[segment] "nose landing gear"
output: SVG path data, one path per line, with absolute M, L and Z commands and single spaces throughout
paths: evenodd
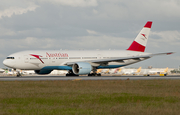
M 16 77 L 22 77 L 21 73 L 18 71 Z
M 21 73 L 18 71 L 15 70 L 17 69 L 13 69 L 15 72 L 16 73 L 16 77 L 22 77 Z

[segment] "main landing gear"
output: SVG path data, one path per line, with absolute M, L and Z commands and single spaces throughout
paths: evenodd
M 67 74 L 65 75 L 68 76 L 80 76 L 75 74 L 74 74 L 72 70 L 69 70 Z
M 97 69 L 93 70 L 93 72 L 88 74 L 88 76 L 101 76 L 101 74 L 99 72 L 98 74 L 96 70 Z M 72 70 L 69 70 L 67 74 L 65 75 L 68 76 L 80 76 L 75 74 L 74 74 Z
M 101 74 L 96 72 L 98 71 L 95 69 L 93 69 L 93 72 L 87 75 L 90 76 L 101 76 Z
M 101 76 L 101 74 L 99 73 L 92 73 L 88 74 L 88 76 Z

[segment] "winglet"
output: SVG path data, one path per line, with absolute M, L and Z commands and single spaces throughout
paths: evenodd
M 152 24 L 152 21 L 148 21 L 140 32 L 137 36 L 133 42 L 127 50 L 135 51 L 144 52 L 145 50 L 148 38 Z

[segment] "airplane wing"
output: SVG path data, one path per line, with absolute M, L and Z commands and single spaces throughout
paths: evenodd
M 111 59 L 107 59 L 95 60 L 90 61 L 90 62 L 95 63 L 102 63 L 115 62 L 124 62 L 126 60 L 132 60 L 130 59 L 134 60 L 138 60 L 147 59 L 151 57 L 149 56 L 136 56 L 132 57 L 128 57 L 116 58 L 112 59 L 111 57 Z
M 154 56 L 163 55 L 169 55 L 175 53 L 173 52 L 169 52 L 165 53 L 159 53 L 146 55 L 140 56 L 127 57 L 117 58 L 104 59 L 94 60 L 87 60 L 84 62 L 89 62 L 92 66 L 96 66 L 96 63 L 99 67 L 99 63 L 101 65 L 106 65 L 110 62 L 122 62 L 122 63 L 126 61 L 127 60 L 140 60 L 138 61 L 144 60 L 150 58 Z M 71 66 L 76 63 L 78 62 L 67 62 L 65 65 Z

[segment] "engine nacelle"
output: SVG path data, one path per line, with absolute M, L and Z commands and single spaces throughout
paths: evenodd
M 36 74 L 40 74 L 41 75 L 45 74 L 49 74 L 54 70 L 34 70 Z
M 91 64 L 90 64 L 86 62 L 79 62 L 74 64 L 73 63 L 72 69 L 74 74 L 79 75 L 89 74 L 92 70 L 92 68 Z

